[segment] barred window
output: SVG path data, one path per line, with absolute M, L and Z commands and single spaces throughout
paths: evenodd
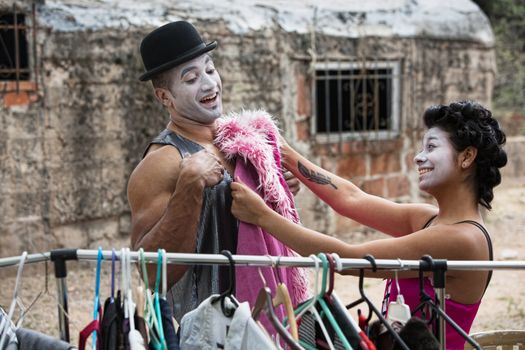
M 316 65 L 315 78 L 315 132 L 318 138 L 325 138 L 328 142 L 335 136 L 343 136 L 348 139 L 359 138 L 385 138 L 397 136 L 399 128 L 399 101 L 400 91 L 399 62 L 368 62 L 364 63 L 350 62 L 325 62 Z
M 28 50 L 28 45 L 26 36 L 25 15 L 17 13 L 0 13 L 0 80 L 8 81 L 13 80 L 17 81 L 24 80 L 29 80 L 30 76 Z

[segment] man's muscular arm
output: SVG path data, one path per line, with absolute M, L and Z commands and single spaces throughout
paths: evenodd
M 159 248 L 163 248 L 170 252 L 180 252 L 191 253 L 195 250 L 197 226 L 199 221 L 202 204 L 203 193 L 204 187 L 216 185 L 222 178 L 223 169 L 215 156 L 207 152 L 202 151 L 182 160 L 177 150 L 170 146 L 165 146 L 150 152 L 137 167 L 131 176 L 128 186 L 128 197 L 132 214 L 132 224 L 131 241 L 133 249 L 143 248 L 147 251 L 155 251 Z M 182 277 L 188 267 L 180 265 L 170 265 L 168 269 L 168 286 L 172 285 Z M 151 284 L 155 279 L 156 265 L 148 265 L 148 276 Z

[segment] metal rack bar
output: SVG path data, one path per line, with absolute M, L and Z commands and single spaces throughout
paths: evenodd
M 315 267 L 313 260 L 307 257 L 289 257 L 267 256 L 233 255 L 233 259 L 236 265 L 255 266 L 273 266 L 277 265 L 283 267 Z M 447 260 L 447 270 L 525 270 L 525 261 L 491 261 Z M 212 264 L 228 265 L 229 261 L 225 256 L 218 254 L 167 253 L 167 260 L 168 264 L 197 265 L 201 264 L 206 265 Z M 420 260 L 411 260 L 375 259 L 377 268 L 381 270 L 419 270 Z M 348 269 L 371 268 L 370 262 L 365 259 L 341 258 L 343 269 Z M 98 251 L 92 250 L 76 249 L 77 260 L 96 260 Z M 50 260 L 50 252 L 29 254 L 26 259 L 26 263 L 35 263 Z M 0 258 L 0 267 L 13 266 L 18 264 L 20 256 Z M 146 263 L 157 263 L 157 252 L 144 252 Z M 138 252 L 131 252 L 131 262 L 138 262 Z M 106 249 L 103 253 L 104 259 L 110 260 L 112 252 Z M 120 252 L 117 250 L 117 257 L 120 257 Z

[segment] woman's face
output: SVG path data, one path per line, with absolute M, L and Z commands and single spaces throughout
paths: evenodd
M 425 133 L 423 141 L 423 148 L 414 158 L 419 175 L 419 188 L 427 192 L 431 193 L 436 189 L 446 184 L 451 180 L 459 176 L 458 170 L 457 153 L 449 139 L 448 133 L 437 127 L 432 127 Z

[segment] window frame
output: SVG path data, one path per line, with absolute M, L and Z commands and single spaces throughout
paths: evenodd
M 400 133 L 401 78 L 401 64 L 400 60 L 363 61 L 333 61 L 319 62 L 315 63 L 313 71 L 312 84 L 312 105 L 313 115 L 311 127 L 312 133 L 318 143 L 332 143 L 344 141 L 359 140 L 389 140 L 398 137 Z M 317 128 L 318 115 L 317 112 L 317 93 L 316 88 L 318 71 L 335 70 L 353 70 L 362 68 L 369 69 L 391 69 L 392 90 L 390 103 L 392 112 L 391 117 L 391 126 L 389 130 L 353 131 L 338 131 L 318 133 Z

